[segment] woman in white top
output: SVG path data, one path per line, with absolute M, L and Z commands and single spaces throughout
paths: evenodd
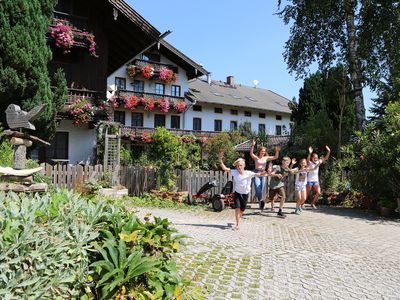
M 252 145 L 250 151 L 250 157 L 254 160 L 255 164 L 255 173 L 264 172 L 266 171 L 267 163 L 269 161 L 275 160 L 279 157 L 280 147 L 275 147 L 275 156 L 269 156 L 266 147 L 260 147 L 257 152 L 257 155 L 254 155 L 254 149 L 256 142 L 255 140 L 252 140 Z M 254 177 L 254 181 L 255 193 L 259 203 L 261 211 L 264 207 L 265 203 L 262 199 L 262 195 L 264 187 L 267 183 L 266 177 Z M 268 186 L 267 189 L 268 192 Z
M 235 230 L 239 230 L 240 223 L 240 219 L 246 207 L 249 193 L 250 193 L 251 187 L 252 178 L 256 176 L 258 177 L 267 175 L 267 172 L 257 173 L 251 171 L 245 170 L 245 160 L 242 158 L 237 159 L 233 164 L 235 167 L 235 169 L 231 169 L 225 166 L 223 159 L 224 153 L 220 152 L 219 158 L 221 167 L 224 171 L 231 173 L 235 184 L 234 196 L 235 210 L 235 216 L 236 224 L 233 229 Z
M 316 209 L 315 204 L 319 197 L 321 193 L 321 189 L 320 187 L 318 174 L 319 170 L 319 166 L 323 163 L 328 160 L 331 150 L 326 144 L 327 154 L 319 158 L 317 153 L 313 153 L 313 148 L 311 145 L 309 148 L 309 153 L 307 158 L 307 162 L 309 170 L 307 177 L 306 194 L 307 192 L 306 198 L 308 198 L 310 194 L 311 190 L 314 190 L 315 194 L 313 199 L 311 203 L 311 208 Z M 302 202 L 302 207 L 304 204 Z

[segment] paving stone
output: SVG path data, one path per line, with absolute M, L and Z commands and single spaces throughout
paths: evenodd
M 217 213 L 209 210 L 191 211 L 137 208 L 139 216 L 143 216 L 149 212 L 156 216 L 170 219 L 176 229 L 192 237 L 187 244 L 175 255 L 181 274 L 185 274 L 197 284 L 202 286 L 206 292 L 206 299 L 360 299 L 399 299 L 400 275 L 400 222 L 386 220 L 354 210 L 323 207 L 316 211 L 306 210 L 299 216 L 288 214 L 287 218 L 282 220 L 267 212 L 260 214 L 257 209 L 247 209 L 240 230 L 235 232 L 227 224 L 234 223 L 234 211 L 230 209 Z M 285 208 L 288 212 L 294 209 L 293 204 L 287 204 Z

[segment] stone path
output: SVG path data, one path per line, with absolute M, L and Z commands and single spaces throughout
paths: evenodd
M 240 231 L 235 232 L 231 228 L 234 218 L 232 208 L 219 213 L 208 210 L 191 211 L 139 208 L 140 215 L 150 212 L 154 215 L 169 218 L 180 232 L 191 236 L 187 246 L 178 253 L 177 260 L 182 273 L 207 290 L 207 299 L 400 299 L 400 224 L 398 220 L 390 221 L 358 211 L 325 207 L 316 211 L 306 210 L 299 216 L 290 213 L 294 211 L 293 204 L 288 204 L 284 210 L 289 213 L 287 219 L 281 219 L 268 211 L 261 213 L 256 208 L 246 210 Z

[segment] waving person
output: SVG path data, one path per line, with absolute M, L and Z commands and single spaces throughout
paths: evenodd
M 254 154 L 254 149 L 256 142 L 255 140 L 252 140 L 252 145 L 250 151 L 250 157 L 254 160 L 255 164 L 255 173 L 266 172 L 267 162 L 270 161 L 275 160 L 279 157 L 280 147 L 275 147 L 275 156 L 268 156 L 267 147 L 260 147 L 257 152 L 257 155 Z M 256 196 L 259 202 L 260 209 L 263 210 L 266 202 L 262 199 L 262 195 L 264 187 L 267 183 L 266 177 L 254 177 L 254 184 Z M 268 186 L 267 189 L 268 192 Z
M 316 210 L 316 203 L 321 193 L 321 189 L 320 187 L 318 174 L 319 172 L 319 166 L 323 163 L 328 160 L 331 150 L 326 144 L 327 154 L 324 156 L 318 157 L 318 153 L 313 153 L 313 147 L 311 146 L 309 147 L 309 151 L 308 155 L 307 160 L 309 171 L 307 175 L 307 183 L 306 187 L 307 199 L 313 189 L 315 194 L 311 203 L 311 208 Z

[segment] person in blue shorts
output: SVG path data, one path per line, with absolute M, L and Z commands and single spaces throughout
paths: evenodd
M 317 153 L 313 153 L 313 147 L 311 146 L 309 147 L 309 151 L 307 159 L 308 169 L 310 170 L 307 175 L 306 195 L 306 199 L 308 198 L 312 190 L 314 190 L 315 194 L 311 203 L 311 208 L 316 210 L 316 203 L 321 193 L 321 189 L 320 187 L 318 174 L 319 172 L 319 166 L 323 163 L 328 160 L 331 152 L 330 148 L 326 144 L 327 155 L 319 157 Z M 305 199 L 301 206 L 304 208 Z

